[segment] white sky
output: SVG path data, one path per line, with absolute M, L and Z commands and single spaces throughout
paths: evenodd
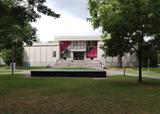
M 93 30 L 93 29 L 90 23 L 86 21 L 86 17 L 87 19 L 89 17 L 89 13 L 87 9 L 87 1 L 89 0 L 47 0 L 47 6 L 49 6 L 51 8 L 57 13 L 61 14 L 61 17 L 57 19 L 55 19 L 52 17 L 50 17 L 42 15 L 41 19 L 39 19 L 36 23 L 32 23 L 32 25 L 38 29 L 37 34 L 38 37 L 42 42 L 53 41 L 55 36 L 63 36 L 82 35 L 101 35 L 100 30 Z

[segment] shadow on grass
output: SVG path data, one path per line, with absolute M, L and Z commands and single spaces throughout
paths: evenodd
M 109 79 L 112 85 L 115 86 L 131 86 L 129 87 L 134 86 L 149 86 L 156 87 L 160 87 L 160 80 L 158 79 L 145 78 L 141 79 L 144 81 L 140 83 L 138 80 L 138 77 L 124 76 L 126 77 L 122 76 L 118 76 L 120 75 L 117 76 L 109 77 Z

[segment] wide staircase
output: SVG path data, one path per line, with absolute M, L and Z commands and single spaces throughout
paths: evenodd
M 91 68 L 102 69 L 102 68 L 101 64 L 99 60 L 57 60 L 55 66 L 53 67 L 86 67 Z

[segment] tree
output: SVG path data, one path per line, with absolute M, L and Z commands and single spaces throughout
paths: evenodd
M 160 8 L 159 10 L 160 5 L 160 1 L 158 0 L 97 0 L 99 1 L 93 0 L 89 0 L 89 8 L 91 16 L 89 20 L 93 23 L 92 24 L 95 29 L 101 27 L 103 32 L 101 33 L 106 34 L 110 33 L 113 39 L 113 37 L 112 33 L 118 33 L 119 37 L 117 37 L 124 40 L 127 39 L 128 43 L 127 42 L 128 47 L 132 48 L 133 49 L 137 52 L 139 63 L 139 82 L 142 82 L 142 69 L 141 71 L 142 65 L 142 45 L 146 43 L 144 39 L 145 36 L 154 36 L 160 33 Z M 121 48 L 122 46 L 118 47 L 116 48 Z M 116 43 L 120 43 L 118 42 L 116 41 Z
M 36 29 L 31 27 L 31 25 L 30 24 L 26 24 L 28 25 L 24 25 L 26 26 L 22 28 L 24 29 L 22 29 L 15 27 L 14 30 L 15 28 L 14 32 L 16 32 L 16 34 L 9 34 L 11 35 L 3 39 L 3 44 L 4 42 L 3 47 L 5 47 L 1 50 L 2 52 L 3 57 L 2 55 L 2 57 L 6 64 L 9 65 L 12 61 L 12 56 L 10 55 L 14 54 L 12 52 L 13 52 L 12 48 L 14 45 L 15 50 L 14 48 L 14 53 L 16 52 L 16 55 L 14 55 L 14 60 L 15 58 L 14 62 L 18 65 L 22 65 L 23 55 L 23 42 L 26 42 L 26 44 L 31 45 L 32 45 L 33 41 L 36 41 Z M 9 41 L 11 42 L 8 42 Z
M 111 36 L 113 37 L 111 38 L 106 38 L 106 36 L 103 36 L 103 39 L 102 37 L 104 44 L 102 48 L 104 50 L 105 54 L 105 56 L 113 56 L 111 57 L 115 56 L 118 56 L 118 65 L 121 69 L 122 67 L 122 58 L 126 52 L 131 52 L 130 48 L 129 46 L 131 45 L 127 45 L 128 41 L 125 39 L 119 38 L 119 35 L 111 33 L 113 34 L 108 36 L 112 37 Z M 122 48 L 117 48 L 117 47 L 121 47 Z
M 40 14 L 43 13 L 43 14 L 57 18 L 61 17 L 59 16 L 61 15 L 57 14 L 49 8 L 43 4 L 47 1 L 45 0 L 0 0 L 0 8 L 1 12 L 0 17 L 0 40 L 1 42 L 0 46 L 0 50 L 8 48 L 12 49 L 12 75 L 13 73 L 13 65 L 15 53 L 14 54 L 16 44 L 21 44 L 22 47 L 24 42 L 29 45 L 33 44 L 31 43 L 36 40 L 36 29 L 31 27 L 30 22 L 34 22 L 38 19 L 36 18 L 40 18 Z
M 151 39 L 150 38 L 149 43 L 154 45 L 154 47 L 158 50 L 160 50 L 160 34 L 156 34 L 154 38 L 155 39 Z
M 149 67 L 157 67 L 158 63 L 158 52 L 157 47 L 154 46 L 156 45 L 151 44 L 149 40 L 147 45 L 147 43 L 143 45 L 143 50 L 148 50 L 146 51 L 145 51 L 141 54 L 143 55 L 142 58 L 143 58 L 142 61 L 142 66 L 144 67 L 148 67 L 149 64 Z
M 151 66 L 157 66 L 158 65 L 160 61 L 159 56 L 160 58 L 159 54 L 160 56 L 159 52 L 160 54 L 160 34 L 155 35 L 155 38 L 152 39 L 152 37 L 148 42 L 148 50 L 147 48 L 148 51 L 146 52 L 150 51 L 149 55 L 148 53 L 148 58 L 150 58 L 151 59 L 150 64 L 151 62 Z
M 57 18 L 61 15 L 57 14 L 49 8 L 43 4 L 47 1 L 45 0 L 10 0 L 0 0 L 0 8 L 1 12 L 0 17 L 0 41 L 1 41 L 5 40 L 3 39 L 7 37 L 14 34 L 15 36 L 17 32 L 17 30 L 21 30 L 25 28 L 30 22 L 34 22 L 38 19 L 36 18 L 40 18 L 40 14 L 42 13 L 47 15 L 50 16 Z M 26 37 L 23 41 L 28 44 L 32 42 L 32 40 L 29 41 L 29 36 L 27 40 Z M 11 40 L 14 39 L 13 36 Z M 5 42 L 4 42 L 5 45 L 7 43 Z M 1 46 L 2 44 L 3 42 L 1 42 Z M 34 38 L 33 41 L 35 40 Z

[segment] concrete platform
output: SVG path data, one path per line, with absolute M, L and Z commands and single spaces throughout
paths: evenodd
M 98 78 L 102 78 L 106 77 L 106 71 L 96 70 L 91 71 L 93 70 L 49 70 L 51 71 L 47 70 L 45 71 L 31 71 L 31 77 L 85 77 Z

